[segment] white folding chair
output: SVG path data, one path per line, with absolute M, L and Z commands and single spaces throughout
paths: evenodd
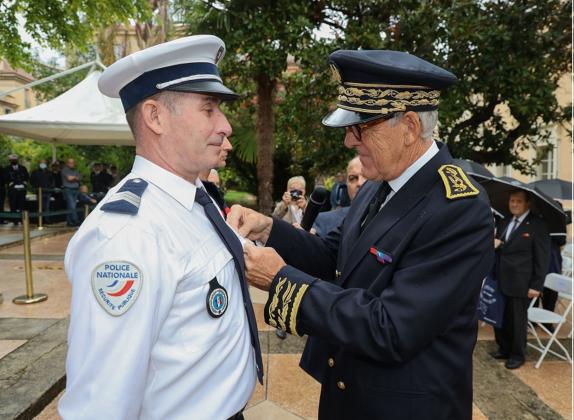
M 573 273 L 572 272 L 573 268 L 572 255 L 572 243 L 570 242 L 563 247 L 561 254 L 562 254 L 562 275 L 572 278 Z M 571 338 L 573 333 L 573 327 L 570 323 L 568 338 Z M 557 302 L 561 304 L 561 299 Z M 561 297 L 563 296 L 558 296 Z
M 573 307 L 572 298 L 572 278 L 556 273 L 551 273 L 546 276 L 544 286 L 559 293 L 560 297 L 568 302 L 564 312 L 560 314 L 534 306 L 537 299 L 533 299 L 528 310 L 528 324 L 530 331 L 537 341 L 537 345 L 528 343 L 528 346 L 532 347 L 542 353 L 535 365 L 535 369 L 539 367 L 547 353 L 550 353 L 561 359 L 566 360 L 572 363 L 571 357 L 568 351 L 557 339 L 558 333 L 562 325 L 566 322 L 567 318 Z M 536 325 L 551 337 L 544 346 L 536 330 Z M 558 353 L 550 349 L 554 342 L 562 350 L 563 354 Z M 554 332 L 550 331 L 542 324 L 554 324 Z

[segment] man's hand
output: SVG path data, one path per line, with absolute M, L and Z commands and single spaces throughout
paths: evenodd
M 287 264 L 284 261 L 277 253 L 274 249 L 266 247 L 259 247 L 246 243 L 244 246 L 244 253 L 246 269 L 246 277 L 250 284 L 261 290 L 268 291 L 274 278 L 281 268 Z
M 504 243 L 499 239 L 496 239 L 495 237 L 494 242 L 494 247 L 497 248 Z
M 282 201 L 287 207 L 291 202 L 291 196 L 289 191 L 285 191 L 282 196 Z
M 535 298 L 540 296 L 540 291 L 538 291 L 534 289 L 529 289 L 528 292 L 528 298 Z
M 266 243 L 270 233 L 273 222 L 272 218 L 259 213 L 251 209 L 243 207 L 239 205 L 233 205 L 231 208 L 226 220 L 228 224 L 242 236 L 248 239 L 260 241 Z

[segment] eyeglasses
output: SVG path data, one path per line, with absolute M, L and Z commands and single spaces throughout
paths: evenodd
M 345 127 L 346 133 L 351 132 L 358 141 L 362 141 L 362 131 L 380 122 L 386 121 L 394 116 L 394 114 L 389 114 L 389 115 L 364 123 L 357 124 Z

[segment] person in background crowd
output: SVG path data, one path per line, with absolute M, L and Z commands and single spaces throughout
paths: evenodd
M 120 178 L 119 177 L 117 168 L 115 165 L 111 165 L 109 169 L 109 175 L 110 175 L 109 179 L 109 183 L 110 187 L 116 186 L 119 181 Z
M 42 212 L 50 212 L 51 204 L 51 199 L 54 186 L 54 179 L 52 173 L 48 168 L 47 161 L 43 159 L 39 161 L 38 168 L 31 172 L 30 182 L 36 193 L 40 187 L 42 190 L 41 196 L 42 198 Z M 50 219 L 49 217 L 44 217 L 44 222 L 49 223 Z
M 199 176 L 207 192 L 215 201 L 221 211 L 224 218 L 226 218 L 229 210 L 224 198 L 224 194 L 220 187 L 220 180 L 219 175 L 216 169 L 213 168 L 208 170 L 201 172 Z M 226 161 L 228 154 L 232 149 L 231 141 L 226 137 L 222 144 L 217 168 L 222 168 L 226 166 Z
M 347 207 L 350 205 L 351 199 L 347 189 L 347 186 L 345 182 L 345 173 L 338 173 L 336 176 L 336 181 L 333 186 L 331 192 L 330 197 L 331 209 L 334 210 L 343 207 Z
M 82 206 L 85 205 L 93 205 L 97 204 L 98 200 L 91 194 L 89 192 L 88 186 L 86 185 L 81 185 L 78 192 L 78 204 Z
M 513 217 L 499 225 L 494 243 L 497 260 L 495 275 L 505 299 L 505 304 L 502 328 L 494 328 L 498 350 L 490 354 L 493 358 L 506 361 L 504 366 L 508 369 L 516 369 L 523 365 L 525 361 L 527 330 L 527 312 L 531 299 L 540 295 L 548 269 L 550 257 L 550 237 L 543 220 L 530 212 L 530 197 L 526 191 L 516 190 L 509 195 L 509 210 Z
M 53 181 L 54 187 L 54 191 L 52 195 L 54 200 L 52 207 L 51 205 L 52 210 L 64 210 L 66 207 L 66 205 L 63 194 L 62 187 L 61 164 L 57 161 L 53 161 L 51 165 L 51 170 Z M 51 221 L 62 219 L 64 216 L 54 216 Z
M 57 161 L 56 161 L 51 164 L 51 170 L 53 181 L 54 188 L 62 188 L 62 182 L 61 167 L 59 162 Z
M 80 223 L 78 214 L 76 211 L 77 197 L 81 179 L 81 175 L 76 168 L 76 164 L 74 159 L 68 159 L 61 173 L 63 193 L 66 203 L 66 208 L 69 212 L 66 216 L 67 226 L 79 226 Z
M 209 174 L 206 180 L 212 183 L 218 187 L 219 188 L 221 188 L 220 183 L 220 178 L 218 173 L 216 169 L 211 169 L 209 172 Z
M 111 184 L 112 178 L 107 172 L 103 170 L 103 165 L 100 163 L 94 163 L 93 167 L 93 171 L 91 172 L 90 177 L 92 187 L 92 191 L 94 195 L 98 201 L 102 199 L 105 195 L 109 189 Z
M 281 219 L 291 224 L 300 224 L 303 216 L 304 211 L 307 205 L 307 201 L 305 197 L 305 193 L 306 183 L 304 177 L 300 176 L 294 176 L 287 181 L 287 190 L 283 193 L 281 201 L 277 203 L 273 212 L 273 216 Z
M 25 209 L 26 191 L 29 180 L 29 174 L 27 170 L 24 166 L 19 164 L 17 154 L 11 154 L 8 156 L 9 164 L 4 171 L 6 179 L 10 211 L 14 213 L 20 213 Z M 14 226 L 21 222 L 20 219 L 13 219 Z
M 345 207 L 342 207 L 326 212 L 319 213 L 313 225 L 311 232 L 319 236 L 325 236 L 340 225 L 343 221 L 350 208 L 349 206 Z M 346 179 L 346 185 L 349 199 L 352 202 L 356 196 L 360 188 L 366 180 L 362 174 L 362 165 L 359 157 L 355 157 L 347 164 Z

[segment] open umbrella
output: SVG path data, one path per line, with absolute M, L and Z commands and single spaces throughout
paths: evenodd
M 572 190 L 573 186 L 572 182 L 567 181 L 555 178 L 557 179 L 550 179 L 532 182 L 529 185 L 533 186 L 547 195 L 555 199 L 566 200 L 572 200 Z
M 476 162 L 470 160 L 462 159 L 454 159 L 454 164 L 462 168 L 464 172 L 473 177 L 477 182 L 481 183 L 486 180 L 495 177 L 492 173 L 482 165 Z
M 544 219 L 547 225 L 549 232 L 560 232 L 564 229 L 564 225 L 566 221 L 566 215 L 558 203 L 552 198 L 542 192 L 531 186 L 514 179 L 506 177 L 503 179 L 494 177 L 481 183 L 490 198 L 491 206 L 497 211 L 505 215 L 511 215 L 508 208 L 509 196 L 510 192 L 517 190 L 521 190 L 527 192 L 530 196 L 530 210 L 539 215 Z

